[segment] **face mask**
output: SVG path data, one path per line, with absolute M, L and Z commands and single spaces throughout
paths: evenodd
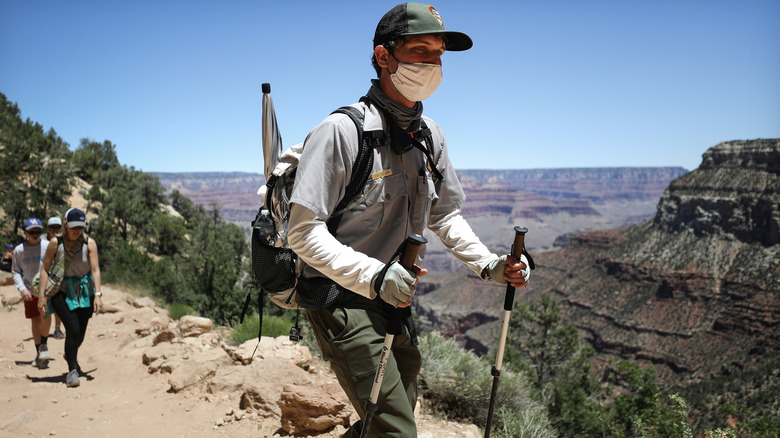
M 399 62 L 397 72 L 390 74 L 390 78 L 395 86 L 403 96 L 413 102 L 425 100 L 437 89 L 442 79 L 442 70 L 440 65 L 434 64 L 416 63 L 410 64 Z

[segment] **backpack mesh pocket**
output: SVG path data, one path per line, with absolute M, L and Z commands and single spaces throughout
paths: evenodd
M 259 235 L 257 229 L 254 229 L 252 237 L 252 269 L 258 284 L 266 291 L 272 293 L 280 292 L 294 287 L 296 282 L 295 265 L 295 261 L 296 257 L 292 250 L 285 248 L 279 248 L 268 245 Z
M 305 278 L 301 277 L 298 281 L 296 288 L 298 303 L 300 307 L 308 309 L 319 309 L 335 305 L 344 305 L 352 301 L 356 297 L 354 293 L 342 287 L 330 279 L 321 277 L 311 278 Z

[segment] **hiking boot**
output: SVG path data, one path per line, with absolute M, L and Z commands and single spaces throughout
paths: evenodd
M 51 357 L 46 344 L 41 344 L 38 349 L 38 355 L 36 360 L 38 368 L 43 369 L 47 368 Z
M 69 387 L 77 387 L 80 385 L 79 376 L 78 370 L 74 369 L 68 373 L 68 374 L 66 378 L 66 386 Z
M 53 336 L 56 339 L 64 339 L 65 337 L 65 335 L 59 327 L 55 327 L 54 333 Z

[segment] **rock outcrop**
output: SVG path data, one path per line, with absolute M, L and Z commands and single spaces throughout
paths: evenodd
M 654 223 L 659 229 L 672 232 L 691 231 L 699 236 L 712 235 L 735 239 L 747 243 L 758 242 L 767 247 L 780 243 L 780 203 L 777 198 L 780 191 L 780 140 L 757 140 L 752 142 L 740 141 L 724 142 L 710 149 L 704 154 L 701 166 L 696 170 L 673 181 L 661 197 Z
M 307 347 L 290 341 L 288 336 L 255 338 L 235 347 L 227 344 L 219 333 L 212 331 L 212 321 L 206 318 L 184 316 L 178 321 L 156 315 L 135 331 L 138 338 L 122 347 L 128 356 L 139 356 L 149 373 L 168 376 L 169 392 L 187 394 L 207 394 L 234 399 L 238 402 L 214 426 L 219 427 L 228 423 L 250 420 L 279 425 L 278 429 L 292 436 L 339 436 L 358 418 L 342 389 L 320 360 L 312 357 Z M 479 434 L 475 426 L 468 428 L 463 425 L 439 425 L 435 427 L 450 429 L 453 437 L 476 438 Z M 422 426 L 420 436 L 434 436 L 428 427 Z

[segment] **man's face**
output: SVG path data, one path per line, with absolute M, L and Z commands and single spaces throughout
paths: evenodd
M 398 71 L 399 61 L 408 64 L 420 63 L 425 64 L 442 65 L 441 57 L 445 51 L 446 47 L 443 37 L 439 35 L 422 35 L 407 36 L 394 48 L 392 53 L 384 46 L 375 47 L 375 56 L 376 62 L 381 72 L 380 79 L 382 90 L 393 100 L 407 107 L 413 107 L 416 103 L 408 99 L 400 92 L 392 82 L 391 75 Z
M 28 242 L 29 243 L 34 245 L 40 241 L 42 233 L 43 230 L 39 228 L 35 228 L 28 231 L 26 229 L 24 232 Z
M 60 234 L 61 229 L 61 225 L 48 225 L 47 228 L 47 236 L 50 238 Z
M 392 74 L 398 69 L 398 61 L 409 64 L 416 63 L 424 63 L 429 64 L 442 65 L 441 58 L 446 49 L 443 37 L 439 35 L 413 35 L 405 37 L 405 41 L 398 45 L 394 50 L 393 56 L 387 57 L 388 69 Z

